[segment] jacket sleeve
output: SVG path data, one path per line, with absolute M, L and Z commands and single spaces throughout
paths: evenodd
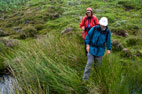
M 107 38 L 106 42 L 107 50 L 111 50 L 112 46 L 111 45 L 111 33 L 109 29 L 108 31 Z
M 97 17 L 95 16 L 94 15 L 95 24 L 98 25 L 99 25 L 99 21 Z
M 85 44 L 88 45 L 90 44 L 91 39 L 90 39 L 93 33 L 93 28 L 94 30 L 95 26 L 91 28 L 88 33 L 85 40 Z
M 85 21 L 85 17 L 84 17 L 81 22 L 80 25 L 81 30 L 84 25 L 85 27 L 84 19 Z

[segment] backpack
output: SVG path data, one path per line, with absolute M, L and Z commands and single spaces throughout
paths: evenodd
M 93 28 L 93 32 L 90 38 L 90 41 L 91 39 L 92 40 L 95 30 L 98 29 L 95 25 L 95 28 Z M 106 33 L 106 39 L 107 41 L 108 31 L 107 29 L 105 32 L 102 33 Z M 99 37 L 101 36 L 99 36 L 97 40 L 97 44 L 98 43 Z M 93 42 L 91 40 L 90 44 Z M 100 33 L 100 35 L 101 35 L 101 34 Z
M 84 34 L 92 28 L 87 28 L 89 27 L 86 28 L 85 26 L 85 29 L 82 34 L 83 39 L 85 39 L 86 34 Z M 95 21 L 94 16 L 92 16 L 91 20 L 93 18 L 94 25 L 95 23 L 96 25 Z M 88 19 L 89 18 L 85 17 L 84 23 L 88 20 Z
M 96 25 L 96 23 L 94 17 L 95 16 L 92 16 L 94 24 Z M 88 18 L 86 16 L 84 22 L 85 23 L 86 22 Z

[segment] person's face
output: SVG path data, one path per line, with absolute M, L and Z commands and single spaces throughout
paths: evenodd
M 106 29 L 106 26 L 100 25 L 101 29 L 104 30 Z
M 87 15 L 90 16 L 91 16 L 91 11 L 87 11 Z

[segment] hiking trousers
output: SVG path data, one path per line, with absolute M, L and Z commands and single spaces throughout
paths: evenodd
M 86 44 L 84 39 L 85 51 L 86 58 L 88 53 L 86 49 Z
M 102 62 L 102 56 L 94 56 L 89 53 L 87 55 L 87 63 L 84 71 L 83 80 L 88 80 L 89 75 L 90 73 L 91 67 L 94 61 L 95 61 L 94 67 L 96 71 L 97 69 L 97 68 L 101 66 Z

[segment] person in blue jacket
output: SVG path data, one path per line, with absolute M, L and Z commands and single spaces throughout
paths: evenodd
M 83 80 L 87 80 L 89 76 L 91 65 L 92 67 L 93 61 L 95 61 L 95 69 L 101 65 L 102 61 L 102 57 L 104 56 L 105 50 L 105 45 L 107 48 L 106 54 L 110 54 L 111 46 L 111 33 L 107 26 L 108 24 L 108 19 L 106 17 L 102 17 L 99 21 L 100 25 L 95 26 L 90 29 L 85 40 L 86 45 L 86 49 L 88 53 L 87 56 L 87 62 L 84 73 L 83 78 Z

